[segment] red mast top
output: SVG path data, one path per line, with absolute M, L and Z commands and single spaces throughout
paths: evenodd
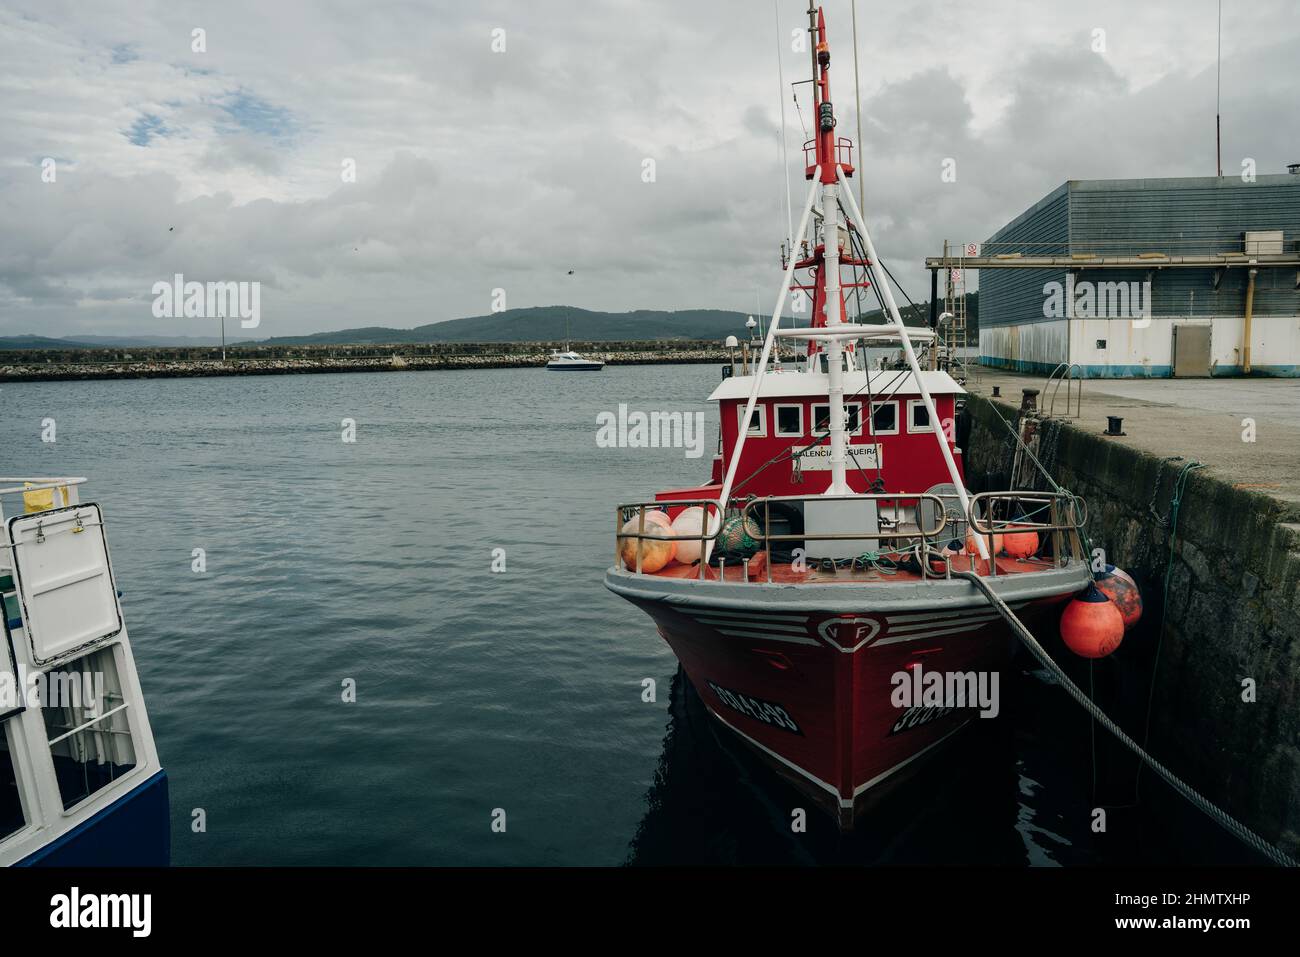
M 836 165 L 843 167 L 846 176 L 852 177 L 854 173 L 852 162 L 852 142 L 847 138 L 835 138 L 836 121 L 831 99 L 829 73 L 830 54 L 823 8 L 810 8 L 810 32 L 816 36 L 814 64 L 814 101 L 817 132 L 814 139 L 804 145 L 806 162 L 811 151 L 814 161 L 806 167 L 806 179 L 811 180 L 819 171 L 822 184 L 834 184 L 837 180 Z
M 816 111 L 818 122 L 817 149 L 817 164 L 821 172 L 821 183 L 832 184 L 838 181 L 837 173 L 833 159 L 835 118 L 831 99 L 829 73 L 830 54 L 827 39 L 824 11 L 819 7 L 817 11 L 816 44 L 816 59 L 819 69 L 819 76 L 815 81 Z
M 829 73 L 830 55 L 824 11 L 819 7 L 809 7 L 809 30 L 815 37 L 813 63 L 814 113 L 816 125 L 816 136 L 804 144 L 806 180 L 812 180 L 815 175 L 824 186 L 838 183 L 837 167 L 843 168 L 846 177 L 853 177 L 852 143 L 848 138 L 835 136 L 836 120 L 831 98 Z M 812 327 L 825 326 L 826 286 L 827 276 L 824 244 L 818 242 L 808 256 L 797 263 L 796 268 L 807 268 L 813 271 L 812 282 L 793 286 L 813 293 Z M 847 290 L 870 287 L 869 279 L 840 283 L 835 295 L 840 301 L 840 316 L 848 315 L 844 296 Z M 839 266 L 867 266 L 867 260 L 855 258 L 851 245 L 841 236 Z M 815 341 L 808 343 L 808 355 L 814 355 L 821 350 Z

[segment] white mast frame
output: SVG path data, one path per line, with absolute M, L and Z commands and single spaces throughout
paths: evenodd
M 722 512 L 718 517 L 720 527 L 728 504 L 745 442 L 771 351 L 777 336 L 780 317 L 789 293 L 797 258 L 791 255 L 783 277 L 779 295 L 771 317 L 762 352 L 757 364 L 754 380 L 741 422 L 739 434 L 733 450 L 718 501 Z M 807 227 L 820 184 L 814 178 L 804 205 L 798 234 L 803 235 Z M 707 563 L 712 550 L 713 540 L 708 540 L 700 561 Z
M 935 435 L 952 483 L 956 490 L 965 515 L 970 518 L 970 501 L 948 444 L 946 431 L 939 420 L 933 400 L 922 379 L 922 375 L 908 334 L 902 320 L 890 286 L 884 279 L 878 266 L 878 258 L 862 213 L 855 200 L 842 167 L 837 164 L 837 175 L 849 203 L 851 213 L 863 239 L 871 280 L 881 293 L 903 348 L 905 356 L 933 426 Z M 975 534 L 974 538 L 981 558 L 987 561 L 992 561 L 982 537 Z

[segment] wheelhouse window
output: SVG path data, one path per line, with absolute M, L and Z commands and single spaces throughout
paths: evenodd
M 830 421 L 830 406 L 826 402 L 812 405 L 813 425 L 812 435 L 824 435 L 829 431 Z M 862 435 L 862 404 L 857 402 L 846 402 L 844 406 L 846 415 L 846 432 L 851 435 Z
M 908 411 L 909 419 L 908 432 L 933 432 L 934 428 L 927 409 L 923 400 L 917 399 L 908 401 Z
M 42 711 L 60 793 L 66 811 L 114 782 L 135 767 L 136 757 L 128 710 L 124 699 L 114 651 L 110 646 L 54 669 L 42 698 Z
M 775 406 L 776 428 L 776 435 L 780 437 L 801 437 L 805 435 L 804 426 L 804 409 L 803 405 L 779 404 Z
M 14 719 L 0 720 L 0 842 L 25 826 L 26 820 L 22 804 L 15 760 L 8 735 L 18 732 Z
M 21 733 L 20 721 L 23 709 L 20 705 L 22 693 L 4 630 L 0 628 L 0 842 L 25 827 L 26 821 L 18 773 L 19 762 L 16 756 Z M 17 616 L 17 609 L 11 607 L 12 596 L 2 596 L 0 600 L 0 612 L 7 617 Z
M 899 430 L 898 413 L 898 403 L 891 401 L 882 401 L 872 403 L 872 430 L 874 435 L 885 435 L 898 434 Z
M 766 419 L 766 407 L 761 404 L 756 404 L 750 422 L 748 433 L 748 437 L 763 437 L 767 436 Z M 746 403 L 740 403 L 737 407 L 737 414 L 738 428 L 742 426 L 744 422 Z

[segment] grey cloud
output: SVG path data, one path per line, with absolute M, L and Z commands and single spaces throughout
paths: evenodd
M 55 184 L 41 183 L 39 166 L 0 166 L 0 208 L 13 228 L 0 233 L 0 332 L 193 334 L 193 329 L 159 327 L 141 294 L 170 275 L 265 282 L 263 333 L 275 335 L 354 325 L 409 325 L 487 311 L 493 288 L 506 288 L 511 307 L 566 302 L 591 308 L 752 308 L 756 289 L 768 300 L 779 282 L 777 247 L 786 229 L 772 9 L 743 0 L 706 4 L 654 0 L 589 3 L 378 4 L 332 8 L 311 4 L 95 7 L 72 19 L 21 0 L 18 14 L 0 12 L 0 85 L 21 92 L 0 102 L 0 156 L 68 156 Z M 920 261 L 950 239 L 981 239 L 1068 177 L 1205 174 L 1212 169 L 1213 65 L 1203 52 L 1205 27 L 1174 20 L 1162 36 L 1160 6 L 1112 3 L 1051 12 L 1010 2 L 985 4 L 955 41 L 951 7 L 933 3 L 860 10 L 865 148 L 859 161 L 877 246 L 914 298 L 929 293 Z M 1276 2 L 1267 2 L 1225 42 L 1225 167 L 1251 155 L 1266 172 L 1298 159 L 1291 63 L 1297 31 Z M 840 133 L 855 138 L 848 3 L 829 3 Z M 800 124 L 787 99 L 788 179 L 796 204 L 804 196 Z M 147 113 L 168 131 L 136 147 L 121 134 Z M 1108 55 L 1092 54 L 1087 42 L 1094 23 L 1112 24 Z M 781 37 L 802 23 L 805 4 L 782 1 Z M 808 55 L 783 54 L 787 82 L 805 77 Z M 189 29 L 207 27 L 209 53 L 189 54 Z M 490 31 L 507 29 L 507 53 L 490 52 Z M 958 161 L 957 183 L 939 180 L 944 157 Z M 357 183 L 339 178 L 344 158 L 357 161 Z M 657 162 L 657 182 L 641 182 L 646 157 Z

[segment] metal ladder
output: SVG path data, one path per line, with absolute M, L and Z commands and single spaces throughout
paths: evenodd
M 967 356 L 968 336 L 964 256 L 958 254 L 958 267 L 947 267 L 945 282 L 945 301 L 944 312 L 949 315 L 943 339 L 948 361 L 948 371 L 957 382 L 964 385 L 968 378 Z M 945 240 L 944 253 L 945 262 L 949 261 L 949 243 Z

